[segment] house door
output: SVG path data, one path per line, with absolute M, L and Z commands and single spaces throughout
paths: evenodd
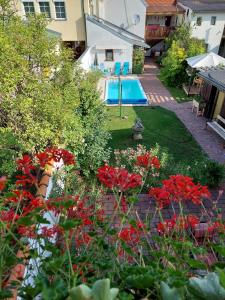
M 169 16 L 166 16 L 165 26 L 168 27 L 172 26 L 171 25 L 171 18 L 173 17 Z

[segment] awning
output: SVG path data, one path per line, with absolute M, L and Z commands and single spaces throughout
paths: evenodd
M 207 69 L 221 67 L 225 67 L 225 58 L 222 57 L 212 52 L 208 53 L 188 58 L 186 60 L 188 64 L 191 68 L 200 69 Z

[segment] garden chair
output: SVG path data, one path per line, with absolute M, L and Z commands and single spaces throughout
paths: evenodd
M 115 64 L 115 68 L 114 73 L 116 76 L 119 76 L 121 71 L 121 63 L 120 62 L 116 62 Z
M 129 71 L 129 62 L 125 62 L 123 66 L 122 76 L 123 75 L 128 75 Z

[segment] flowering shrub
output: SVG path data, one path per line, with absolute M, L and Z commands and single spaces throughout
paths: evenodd
M 16 188 L 9 193 L 4 191 L 7 185 L 7 178 L 0 177 L 0 196 L 1 210 L 0 215 L 1 253 L 0 268 L 1 298 L 7 298 L 10 291 L 8 280 L 10 269 L 22 260 L 16 257 L 17 250 L 24 251 L 24 258 L 32 258 L 36 260 L 37 275 L 34 279 L 34 285 L 24 285 L 19 288 L 22 298 L 32 298 L 41 293 L 43 299 L 66 299 L 75 286 L 84 283 L 91 285 L 97 280 L 110 276 L 111 285 L 120 289 L 119 299 L 140 299 L 144 297 L 159 299 L 165 294 L 165 290 L 161 293 L 159 287 L 161 282 L 167 290 L 179 287 L 183 289 L 191 276 L 214 269 L 214 264 L 206 258 L 213 256 L 213 261 L 223 263 L 224 252 L 223 248 L 225 228 L 221 213 L 217 208 L 218 199 L 213 202 L 208 188 L 194 183 L 191 177 L 180 175 L 173 175 L 155 187 L 150 187 L 144 207 L 140 195 L 147 177 L 157 177 L 161 164 L 158 158 L 148 151 L 132 157 L 131 168 L 128 170 L 121 166 L 102 166 L 97 171 L 98 183 L 92 186 L 89 181 L 79 194 L 71 194 L 65 179 L 63 192 L 56 197 L 50 196 L 47 201 L 41 196 L 37 192 L 43 172 L 55 164 L 63 161 L 64 165 L 70 167 L 70 173 L 79 179 L 81 175 L 76 169 L 76 160 L 69 151 L 53 148 L 32 157 L 25 155 L 16 161 L 19 173 L 15 184 Z M 195 213 L 190 213 L 189 209 L 190 205 L 195 207 Z M 28 245 L 40 245 L 38 251 Z M 204 205 L 206 201 L 211 208 L 208 212 Z

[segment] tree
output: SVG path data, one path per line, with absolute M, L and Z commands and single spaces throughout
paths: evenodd
M 163 67 L 160 74 L 162 78 L 168 85 L 175 86 L 180 85 L 187 80 L 186 67 L 187 67 L 186 58 L 194 56 L 205 53 L 206 49 L 204 42 L 201 40 L 191 37 L 191 28 L 189 24 L 183 24 L 166 40 L 166 44 L 168 48 L 167 54 L 162 61 L 162 65 Z
M 8 11 L 4 11 L 5 6 L 0 4 L 5 21 L 0 24 L 0 85 L 1 95 L 0 124 L 1 135 L 0 140 L 1 147 L 0 160 L 0 173 L 7 171 L 8 176 L 15 171 L 10 161 L 17 156 L 25 152 L 33 154 L 50 146 L 63 146 L 72 149 L 82 149 L 83 141 L 90 135 L 91 125 L 88 131 L 85 124 L 93 123 L 96 117 L 98 121 L 98 126 L 101 126 L 102 117 L 88 110 L 85 116 L 78 111 L 81 107 L 85 108 L 86 102 L 94 101 L 100 106 L 100 98 L 94 81 L 87 83 L 85 74 L 78 65 L 73 62 L 71 51 L 64 48 L 56 38 L 49 36 L 46 29 L 47 21 L 43 16 L 31 16 L 26 23 Z M 87 84 L 89 92 L 83 96 L 81 90 Z M 97 130 L 93 126 L 91 130 Z

